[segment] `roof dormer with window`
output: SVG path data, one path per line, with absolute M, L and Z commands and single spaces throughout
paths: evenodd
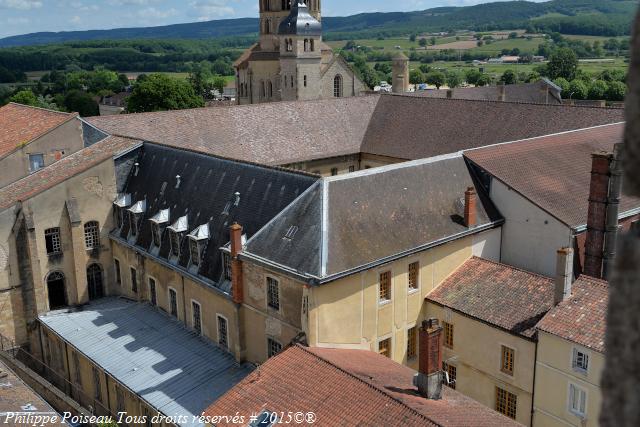
M 188 219 L 186 215 L 179 218 L 168 228 L 169 236 L 170 247 L 169 258 L 169 262 L 176 264 L 179 262 L 181 252 L 181 248 L 182 240 L 188 230 Z
M 127 194 L 119 193 L 113 203 L 113 213 L 114 225 L 117 230 L 120 230 L 125 220 L 125 211 L 131 204 L 131 194 Z
M 151 224 L 151 245 L 150 250 L 154 255 L 158 255 L 161 246 L 163 233 L 169 222 L 170 216 L 170 208 L 161 210 L 149 220 Z
M 142 200 L 137 202 L 127 210 L 129 214 L 129 231 L 128 240 L 133 243 L 135 242 L 139 234 L 140 222 L 144 215 L 146 211 L 147 205 L 146 200 Z
M 198 227 L 187 236 L 189 240 L 189 249 L 190 253 L 189 270 L 195 273 L 199 270 L 205 248 L 210 237 L 209 226 L 207 223 Z

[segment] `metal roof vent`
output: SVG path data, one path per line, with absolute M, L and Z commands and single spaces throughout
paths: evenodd
M 134 164 L 134 176 L 138 176 L 139 170 L 139 163 L 137 162 L 135 163 Z
M 176 184 L 175 189 L 178 189 L 180 187 L 181 181 L 181 177 L 180 175 L 176 175 Z
M 240 192 L 236 192 L 235 195 L 235 201 L 234 205 L 237 206 L 239 205 L 240 201 L 240 194 L 241 196 Z
M 298 231 L 299 229 L 299 227 L 295 226 L 291 226 L 288 230 L 284 237 L 285 239 L 289 240 L 293 240 L 293 239 Z

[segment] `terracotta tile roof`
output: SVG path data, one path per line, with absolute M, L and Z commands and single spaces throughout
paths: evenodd
M 604 348 L 608 299 L 608 282 L 583 275 L 572 285 L 572 297 L 550 310 L 538 324 L 537 328 L 541 330 L 603 353 Z
M 77 113 L 66 113 L 49 110 L 13 103 L 10 103 L 0 108 L 0 158 L 12 152 L 19 147 L 27 144 L 73 118 L 77 117 Z
M 374 352 L 357 350 L 307 348 L 297 345 L 287 349 L 277 356 L 270 359 L 207 409 L 204 413 L 209 416 L 233 414 L 238 413 L 245 416 L 265 410 L 272 412 L 315 412 L 318 426 L 371 426 L 392 425 L 415 426 L 515 426 L 519 424 L 446 387 L 441 400 L 427 400 L 418 395 L 412 383 L 414 371 Z M 216 426 L 235 425 L 222 422 Z
M 586 224 L 592 159 L 591 154 L 597 151 L 612 151 L 614 144 L 623 141 L 624 124 L 614 124 L 528 140 L 478 149 L 464 152 L 465 157 L 568 226 L 577 227 Z M 621 213 L 640 207 L 640 199 L 622 195 L 620 209 Z M 527 173 L 521 173 L 526 168 Z
M 439 286 L 426 296 L 427 300 L 452 309 L 466 315 L 526 337 L 532 337 L 537 323 L 553 306 L 554 290 L 554 283 L 552 279 L 512 267 L 479 258 L 473 257 L 460 267 Z
M 0 189 L 0 210 L 6 209 L 21 201 L 26 200 L 68 179 L 73 176 L 85 171 L 119 153 L 131 148 L 141 142 L 136 140 L 118 137 L 110 137 L 70 155 L 26 177 Z
M 529 83 L 508 85 L 504 85 L 505 101 L 510 102 L 535 103 L 542 104 L 561 104 L 562 101 L 557 90 L 543 80 L 533 83 Z M 499 101 L 501 100 L 501 86 L 485 86 L 483 87 L 465 87 L 452 89 L 452 97 L 456 99 Z M 448 89 L 441 89 L 439 90 L 421 90 L 416 92 L 406 93 L 407 96 L 413 96 L 435 98 L 447 98 Z
M 393 95 L 371 95 L 362 97 L 273 103 L 87 118 L 88 122 L 107 133 L 192 149 L 219 156 L 271 165 L 280 165 L 362 152 L 405 159 L 422 159 L 492 144 L 551 134 L 558 132 L 623 121 L 624 110 L 565 106 L 443 99 L 430 99 Z
M 390 94 L 382 95 L 369 126 L 361 148 L 362 152 L 407 159 L 425 158 L 498 143 L 518 140 L 605 124 L 615 123 L 624 121 L 624 110 L 614 109 L 469 100 L 424 98 Z

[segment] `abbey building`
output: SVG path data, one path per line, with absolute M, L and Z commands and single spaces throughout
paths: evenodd
M 366 87 L 343 58 L 333 53 L 332 49 L 322 41 L 322 30 L 320 6 L 320 0 L 260 0 L 260 35 L 259 42 L 250 47 L 235 63 L 236 73 L 236 84 L 239 104 L 249 104 L 278 101 L 308 100 L 358 96 L 365 91 Z

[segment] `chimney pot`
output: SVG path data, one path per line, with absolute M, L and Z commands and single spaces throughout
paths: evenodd
M 441 398 L 442 386 L 442 372 L 443 348 L 442 335 L 443 329 L 440 325 L 437 319 L 434 318 L 423 321 L 419 331 L 419 371 L 414 378 L 414 383 L 418 388 L 420 394 L 426 398 L 436 400 Z
M 554 306 L 571 297 L 572 291 L 572 287 L 574 276 L 573 266 L 574 258 L 574 251 L 570 248 L 567 247 L 557 250 L 557 259 L 555 283 L 554 296 Z
M 464 223 L 466 227 L 471 228 L 476 225 L 476 192 L 474 187 L 470 187 L 466 190 L 465 195 L 464 218 Z

